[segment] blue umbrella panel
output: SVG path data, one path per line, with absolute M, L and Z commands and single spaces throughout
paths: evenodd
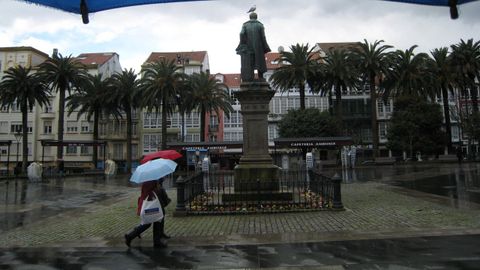
M 446 6 L 450 7 L 450 15 L 452 19 L 457 19 L 458 17 L 458 12 L 457 5 L 464 4 L 470 2 L 477 1 L 479 0 L 384 0 L 386 1 L 401 2 L 405 3 L 418 4 L 427 5 L 442 6 Z
M 205 0 L 24 0 L 24 1 L 61 10 L 82 15 L 82 19 L 85 24 L 89 23 L 88 14 L 101 11 L 118 8 L 125 7 L 140 5 L 163 3 L 178 2 L 207 1 Z
M 101 11 L 118 8 L 140 5 L 163 3 L 180 2 L 207 1 L 209 0 L 23 0 L 23 1 L 53 8 L 82 15 L 82 20 L 86 25 L 89 21 L 88 14 Z M 419 4 L 443 6 L 449 6 L 452 18 L 458 18 L 457 4 L 458 5 L 478 0 L 385 0 L 390 1 Z

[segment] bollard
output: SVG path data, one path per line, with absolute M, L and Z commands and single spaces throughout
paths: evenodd
M 332 182 L 334 190 L 333 199 L 333 204 L 332 208 L 336 210 L 343 210 L 344 208 L 341 197 L 341 184 L 342 178 L 336 173 L 332 178 Z
M 185 199 L 185 183 L 184 179 L 180 176 L 179 176 L 176 181 L 177 185 L 177 202 L 174 214 L 172 215 L 175 216 L 186 216 Z

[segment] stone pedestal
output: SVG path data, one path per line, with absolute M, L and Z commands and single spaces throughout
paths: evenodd
M 235 95 L 241 103 L 241 111 L 243 118 L 243 155 L 234 170 L 235 174 L 235 191 L 247 192 L 250 191 L 270 193 L 278 192 L 279 188 L 279 167 L 273 165 L 272 159 L 268 151 L 268 123 L 269 103 L 275 92 L 269 88 L 269 84 L 266 81 L 242 82 L 240 91 L 235 93 Z

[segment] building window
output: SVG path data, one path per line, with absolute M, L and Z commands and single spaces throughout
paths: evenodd
M 216 115 L 210 115 L 210 127 L 213 128 L 217 128 L 219 123 L 218 118 L 218 116 Z
M 185 123 L 187 128 L 189 127 L 191 128 L 200 127 L 200 120 L 199 113 L 195 112 L 191 112 L 193 113 L 187 114 L 185 116 Z
M 379 113 L 377 113 L 379 116 L 383 116 L 384 114 L 384 105 L 383 100 L 379 99 L 377 102 L 377 112 Z
M 161 128 L 161 114 L 159 113 L 144 113 L 144 128 L 148 129 L 152 129 Z
M 269 125 L 268 128 L 268 140 L 270 141 L 272 141 L 280 136 L 278 134 L 278 129 L 276 125 Z
M 80 149 L 80 154 L 83 155 L 92 155 L 90 154 L 94 151 L 90 150 L 93 148 L 90 146 L 81 146 Z
M 161 135 L 159 134 L 144 134 L 144 138 L 143 143 L 144 141 L 143 151 L 144 153 L 148 153 L 157 151 L 159 146 L 161 143 Z
M 43 133 L 46 134 L 52 134 L 52 121 L 44 121 L 44 125 L 43 126 L 44 128 Z
M 388 126 L 387 123 L 383 122 L 380 122 L 379 125 L 379 139 L 383 141 L 386 140 L 387 140 L 387 130 Z
M 242 141 L 243 139 L 243 132 L 241 131 L 238 131 L 234 132 L 225 132 L 224 135 L 224 141 Z
M 10 132 L 13 133 L 22 132 L 22 124 L 19 122 L 12 122 L 11 126 L 10 127 Z M 28 133 L 32 133 L 33 129 L 32 126 L 32 122 L 28 122 L 27 127 L 27 131 Z
M 67 121 L 67 125 L 65 126 L 67 126 L 66 131 L 68 133 L 77 133 L 78 131 L 78 126 L 76 121 Z
M 73 155 L 77 154 L 77 146 L 70 146 L 70 145 L 66 147 L 66 154 L 69 155 Z
M 243 127 L 242 122 L 243 120 L 240 111 L 232 111 L 229 116 L 224 114 L 224 127 L 227 128 L 241 128 Z
M 99 135 L 101 136 L 105 136 L 107 133 L 107 123 L 101 123 L 99 126 Z
M 114 143 L 113 146 L 113 158 L 119 160 L 123 159 L 123 144 L 119 143 Z
M 138 135 L 137 132 L 137 123 L 132 123 L 132 136 L 134 136 L 134 137 Z
M 138 159 L 138 145 L 136 144 L 132 144 L 132 160 L 134 160 Z
M 457 142 L 461 139 L 460 138 L 459 127 L 457 126 L 452 126 L 451 129 L 452 137 L 452 141 Z
M 87 121 L 82 121 L 81 124 L 81 133 L 91 133 L 92 131 L 92 123 L 91 123 Z
M 190 133 L 185 136 L 185 142 L 200 142 L 200 134 L 198 133 Z
M 8 133 L 8 121 L 0 121 L 0 133 Z

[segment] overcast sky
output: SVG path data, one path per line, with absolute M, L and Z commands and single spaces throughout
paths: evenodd
M 419 46 L 416 52 L 427 52 L 436 47 L 449 46 L 460 41 L 472 38 L 476 41 L 480 40 L 480 1 L 459 6 L 460 18 L 451 21 L 448 8 L 407 4 L 375 0 L 227 0 L 158 4 L 124 8 L 105 11 L 90 15 L 90 22 L 87 26 L 83 24 L 80 16 L 15 0 L 0 0 L 0 47 L 19 46 L 31 46 L 49 54 L 57 47 L 62 54 L 76 56 L 81 53 L 102 52 L 117 52 L 120 56 L 120 61 L 123 68 L 133 68 L 138 72 L 141 66 L 151 52 L 192 51 L 208 50 L 211 73 L 239 73 L 240 59 L 235 52 L 242 23 L 248 19 L 247 10 L 256 3 L 259 19 L 266 28 L 267 41 L 274 52 L 279 46 L 288 47 L 296 43 L 339 42 L 383 39 L 388 44 L 393 45 L 397 49 L 405 49 L 415 44 Z

